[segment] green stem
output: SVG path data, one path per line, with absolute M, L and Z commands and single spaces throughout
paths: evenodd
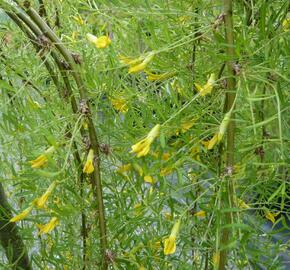
M 236 94 L 236 89 L 235 91 L 236 84 L 234 76 L 235 76 L 234 63 L 235 54 L 234 45 L 234 38 L 233 17 L 232 0 L 224 0 L 225 27 L 225 31 L 227 47 L 227 57 L 228 55 L 227 66 L 228 72 L 230 75 L 227 81 L 227 91 L 225 99 L 225 109 L 227 112 L 231 110 L 234 105 Z M 226 181 L 226 195 L 224 198 L 224 207 L 230 208 L 233 206 L 234 196 L 234 185 L 233 181 L 232 174 L 234 167 L 234 155 L 235 133 L 234 110 L 231 115 L 231 120 L 228 126 L 227 133 L 226 160 L 226 169 L 227 175 L 225 179 Z M 228 250 L 224 248 L 220 253 L 219 270 L 225 270 L 226 268 L 228 254 Z M 230 229 L 223 229 L 221 233 L 221 246 L 224 247 L 228 244 L 230 239 L 231 233 Z M 227 224 L 232 223 L 233 219 L 232 217 L 232 213 L 228 212 L 230 213 L 226 213 L 226 220 Z
M 60 39 L 56 35 L 47 25 L 39 15 L 33 8 L 29 7 L 26 11 L 27 13 L 38 27 L 55 46 L 63 57 L 67 61 L 78 88 L 81 98 L 87 111 L 85 115 L 87 117 L 89 133 L 90 140 L 91 146 L 94 151 L 96 157 L 94 160 L 95 169 L 91 176 L 91 180 L 94 192 L 98 205 L 98 212 L 99 222 L 100 236 L 102 255 L 102 269 L 107 269 L 106 255 L 107 245 L 107 238 L 105 216 L 105 212 L 103 200 L 103 194 L 101 181 L 100 166 L 100 154 L 98 138 L 96 132 L 95 126 L 94 126 L 91 114 L 90 106 L 87 100 L 87 95 L 86 90 L 79 73 L 78 68 L 71 53 L 67 49 L 62 43 Z
M 58 67 L 64 81 L 66 90 L 66 93 L 61 93 L 62 87 L 57 87 L 60 97 L 66 99 L 67 94 L 71 97 L 70 99 L 73 112 L 76 113 L 78 112 L 77 104 L 72 92 L 72 87 L 71 89 L 70 83 L 63 65 L 54 52 L 52 50 L 51 54 Z M 41 47 L 37 45 L 37 40 L 29 30 L 25 28 L 22 24 L 20 20 L 15 14 L 11 13 L 10 16 L 17 24 L 24 31 L 31 41 L 35 46 L 38 53 L 41 49 Z M 83 269 L 86 269 L 86 241 L 87 237 L 86 220 L 86 216 L 83 210 L 81 214 L 82 221 L 82 225 L 83 247 L 83 259 L 84 265 Z M 80 169 L 79 174 L 80 179 L 81 197 L 83 192 L 84 176 L 81 169 L 81 164 L 82 164 L 79 152 L 76 144 L 74 141 L 74 146 L 75 150 L 74 153 L 74 157 L 77 163 L 77 167 Z M 30 29 L 36 36 L 39 36 L 43 33 L 22 13 L 20 16 L 22 20 Z M 69 131 L 67 135 L 70 139 L 72 136 Z M 54 73 L 50 72 L 51 77 L 55 77 Z M 43 62 L 47 60 L 42 58 Z M 52 70 L 52 67 L 47 70 Z

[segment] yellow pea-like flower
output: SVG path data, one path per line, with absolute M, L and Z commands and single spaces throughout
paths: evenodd
M 206 216 L 206 212 L 202 210 L 199 211 L 194 214 L 194 216 L 202 218 Z
M 129 65 L 129 69 L 128 73 L 137 73 L 145 70 L 145 69 L 154 56 L 154 52 L 150 52 L 147 56 L 141 56 L 135 59 L 129 57 L 123 56 L 119 56 L 120 61 L 124 64 Z
M 173 75 L 174 77 L 175 72 L 167 72 L 159 74 L 155 74 L 148 71 L 146 71 L 147 77 L 148 80 L 151 81 L 158 81 L 167 79 L 172 77 Z
M 180 229 L 181 220 L 179 219 L 174 225 L 171 231 L 171 233 L 169 237 L 165 239 L 164 244 L 164 253 L 165 255 L 169 255 L 175 253 L 176 249 L 176 240 L 178 233 Z
M 219 130 L 212 138 L 208 143 L 207 145 L 207 149 L 210 150 L 217 144 L 221 141 L 227 129 L 227 127 L 230 121 L 231 115 L 231 111 L 229 111 L 229 112 L 225 114 L 224 118 L 221 123 L 219 129 Z
M 241 199 L 237 198 L 236 200 L 237 202 L 237 206 L 242 209 L 250 209 L 250 206 L 247 204 Z
M 83 169 L 83 172 L 87 174 L 91 174 L 94 170 L 93 159 L 94 161 L 94 151 L 91 149 L 90 149 L 88 154 L 86 162 Z
M 289 29 L 290 25 L 290 17 L 285 19 L 284 19 L 282 23 L 282 27 L 284 31 L 287 31 Z
M 44 166 L 45 166 L 48 161 L 48 156 L 52 154 L 55 150 L 55 148 L 56 147 L 52 146 L 51 147 L 47 149 L 44 153 L 39 156 L 34 160 L 28 162 L 30 163 L 32 168 L 40 168 Z
M 10 219 L 10 222 L 17 222 L 24 219 L 24 218 L 28 216 L 28 214 L 32 211 L 33 207 L 34 206 L 29 206 L 29 207 L 24 210 L 24 211 Z
M 170 153 L 166 152 L 164 153 L 163 153 L 161 158 L 164 162 L 165 161 L 169 160 L 170 156 L 171 156 Z
M 111 101 L 112 104 L 115 109 L 120 112 L 125 113 L 127 112 L 129 108 L 127 104 L 127 101 L 123 98 L 112 98 Z
M 173 168 L 171 167 L 164 167 L 166 168 L 162 168 L 160 171 L 160 176 L 165 176 L 171 174 L 173 172 Z
M 57 217 L 53 217 L 47 224 L 41 225 L 43 224 L 38 224 L 39 232 L 39 234 L 46 234 L 52 231 L 59 223 L 59 219 Z
M 93 43 L 96 47 L 97 48 L 103 49 L 104 48 L 108 47 L 111 43 L 111 38 L 110 40 L 109 36 L 103 36 L 97 37 L 89 33 L 86 35 L 89 42 Z
M 212 91 L 215 83 L 215 75 L 216 74 L 212 73 L 209 78 L 206 84 L 202 86 L 196 83 L 194 83 L 196 88 L 202 97 L 203 96 L 204 96 L 208 94 L 211 94 Z
M 214 268 L 215 269 L 217 269 L 219 265 L 220 259 L 220 252 L 214 252 L 212 260 Z
M 133 167 L 136 172 L 139 172 L 137 173 L 141 176 L 143 176 L 144 172 L 141 166 L 136 163 L 133 163 Z
M 196 120 L 195 119 L 191 119 L 186 121 L 185 121 L 181 123 L 181 132 L 184 133 L 190 129 L 194 124 Z
M 40 197 L 34 200 L 33 204 L 38 208 L 45 208 L 45 205 L 49 197 L 53 191 L 56 186 L 57 182 L 55 180 L 48 188 L 44 194 Z
M 126 164 L 125 164 L 118 167 L 117 172 L 122 174 L 126 172 L 131 170 L 132 168 L 132 164 L 130 163 Z
M 149 152 L 150 151 L 150 147 L 155 138 L 159 136 L 160 132 L 160 124 L 156 124 L 158 125 L 155 125 L 145 138 L 140 141 L 131 147 L 132 148 L 131 152 L 136 153 L 138 158 L 139 157 L 146 156 Z
M 265 217 L 273 223 L 275 223 L 276 219 L 276 216 L 279 215 L 280 212 L 274 213 L 271 212 L 267 209 L 263 210 L 265 211 Z
M 155 183 L 155 181 L 153 177 L 149 175 L 145 175 L 147 176 L 144 176 L 144 180 L 146 183 L 153 184 Z
M 74 16 L 72 17 L 80 26 L 81 24 L 81 26 L 85 24 L 85 23 L 81 16 L 79 15 L 78 16 Z

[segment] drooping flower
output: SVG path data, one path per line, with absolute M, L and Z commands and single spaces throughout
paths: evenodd
M 147 66 L 149 62 L 153 59 L 154 55 L 154 53 L 150 53 L 142 60 L 143 61 L 139 63 L 134 65 L 131 65 L 128 72 L 129 74 L 132 73 L 137 73 L 144 70 Z
M 32 211 L 33 207 L 34 206 L 30 206 L 27 208 L 19 214 L 10 219 L 10 222 L 17 222 L 24 219 L 24 218 L 28 216 L 28 214 Z
M 56 147 L 52 146 L 51 147 L 47 149 L 44 153 L 39 156 L 34 160 L 28 162 L 30 163 L 32 168 L 40 168 L 44 166 L 48 161 L 48 156 L 52 154 L 55 150 L 55 148 Z
M 81 16 L 79 15 L 71 17 L 80 25 L 81 25 L 81 26 L 85 24 L 85 23 Z
M 164 244 L 164 253 L 165 255 L 169 255 L 175 253 L 176 249 L 176 239 L 179 232 L 181 222 L 180 218 L 174 225 L 171 231 L 171 233 L 169 237 L 165 239 Z
M 132 168 L 132 164 L 130 163 L 126 164 L 125 164 L 118 167 L 116 171 L 121 174 L 127 173 L 126 172 L 131 170 Z
M 166 152 L 162 154 L 161 158 L 164 162 L 165 161 L 169 160 L 170 156 L 171 156 L 169 152 Z
M 77 31 L 73 31 L 72 33 L 72 37 L 71 38 L 74 43 L 76 41 L 79 34 Z
M 34 100 L 30 97 L 29 96 L 28 101 L 30 105 L 33 109 L 41 109 L 42 107 L 38 102 Z
M 169 212 L 165 212 L 164 215 L 166 220 L 171 220 L 169 221 L 173 220 L 173 215 Z
M 200 147 L 198 146 L 194 146 L 190 149 L 190 153 L 195 160 L 200 161 Z
M 287 31 L 290 26 L 290 17 L 285 19 L 284 19 L 282 23 L 282 27 L 284 31 Z
M 219 265 L 220 259 L 220 252 L 214 252 L 212 260 L 213 262 L 214 269 L 217 269 Z
M 276 219 L 275 219 L 277 215 L 281 214 L 279 212 L 275 213 L 270 212 L 268 209 L 266 209 L 264 210 L 265 214 L 265 217 L 273 223 L 275 223 Z
M 173 172 L 173 168 L 171 167 L 164 167 L 166 168 L 162 168 L 160 171 L 160 176 L 166 176 L 172 173 Z
M 45 205 L 49 197 L 53 191 L 56 186 L 57 182 L 55 181 L 53 181 L 44 194 L 40 197 L 34 200 L 33 203 L 37 208 L 45 208 Z
M 160 130 L 160 124 L 156 124 L 158 125 L 155 125 L 145 138 L 140 141 L 131 147 L 132 148 L 131 152 L 136 153 L 137 153 L 137 157 L 140 157 L 145 156 L 149 153 L 150 149 L 150 147 L 155 138 L 159 136 Z
M 59 223 L 59 219 L 57 217 L 53 217 L 47 224 L 41 225 L 43 224 L 38 224 L 39 232 L 39 234 L 46 234 L 52 231 Z
M 140 176 L 143 176 L 144 172 L 142 168 L 139 164 L 135 163 L 133 163 L 133 167 L 135 171 L 137 171 Z
M 138 216 L 142 213 L 142 203 L 138 203 L 133 206 L 134 208 L 134 213 L 137 217 Z
M 89 42 L 93 43 L 96 47 L 97 48 L 98 48 L 102 49 L 107 47 L 111 44 L 111 40 L 109 36 L 103 36 L 97 37 L 89 33 L 86 35 Z
M 121 55 L 119 56 L 120 62 L 124 64 L 129 65 L 129 69 L 128 73 L 135 73 L 143 71 L 146 68 L 150 61 L 152 61 L 152 60 L 154 56 L 154 52 L 150 52 L 145 56 L 141 56 L 137 58 L 132 58 Z
M 148 71 L 146 71 L 147 77 L 148 80 L 151 81 L 157 81 L 164 80 L 170 78 L 175 75 L 175 72 L 167 72 L 159 74 L 155 74 Z
M 213 89 L 215 82 L 215 75 L 216 74 L 212 73 L 209 78 L 206 84 L 202 86 L 196 83 L 194 83 L 194 84 L 196 88 L 202 97 L 203 96 L 204 96 L 211 93 Z
M 93 159 L 94 161 L 94 153 L 93 149 L 90 149 L 88 154 L 86 162 L 83 169 L 83 172 L 87 174 L 91 174 L 94 170 Z
M 230 121 L 231 115 L 231 111 L 229 111 L 229 112 L 225 114 L 224 118 L 221 123 L 219 129 L 219 130 L 212 138 L 208 143 L 207 148 L 209 150 L 211 150 L 215 145 L 221 141 L 227 129 L 227 127 Z
M 194 216 L 202 218 L 206 216 L 206 212 L 202 210 L 199 211 L 194 214 Z
M 144 180 L 146 183 L 153 184 L 155 183 L 155 181 L 153 177 L 149 175 L 145 175 L 147 176 L 144 176 Z
M 242 209 L 250 209 L 250 206 L 247 204 L 241 199 L 237 198 L 236 200 L 237 202 L 237 206 Z
M 182 122 L 181 125 L 181 132 L 184 133 L 190 129 L 194 124 L 196 120 L 193 118 Z
M 129 65 L 133 65 L 137 63 L 142 61 L 143 58 L 141 57 L 135 59 L 133 58 L 128 57 L 123 55 L 119 55 L 119 59 L 122 64 Z
M 128 109 L 127 101 L 123 98 L 112 98 L 111 101 L 112 104 L 115 109 L 120 112 L 125 113 L 127 112 L 129 108 Z

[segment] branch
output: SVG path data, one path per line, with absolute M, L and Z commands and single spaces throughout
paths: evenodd
M 29 260 L 26 248 L 18 232 L 18 229 L 15 223 L 10 223 L 9 221 L 12 217 L 10 204 L 9 206 L 3 187 L 1 182 L 0 185 L 0 240 L 1 244 L 5 250 L 7 258 L 10 264 L 12 264 L 12 270 L 33 270 Z

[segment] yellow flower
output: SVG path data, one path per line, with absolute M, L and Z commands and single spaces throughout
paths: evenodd
M 94 158 L 94 151 L 91 149 L 90 149 L 88 154 L 86 162 L 84 166 L 83 171 L 84 173 L 91 174 L 94 170 L 93 162 Z
M 188 130 L 194 125 L 195 121 L 195 119 L 192 119 L 185 121 L 181 123 L 181 129 L 182 133 L 184 133 Z
M 133 163 L 133 167 L 135 171 L 137 171 L 140 176 L 143 176 L 144 173 L 142 167 L 136 163 Z
M 242 209 L 248 209 L 251 207 L 248 205 L 242 200 L 238 198 L 236 200 L 237 202 L 237 206 Z
M 155 81 L 164 80 L 173 76 L 174 76 L 175 72 L 168 72 L 160 74 L 155 74 L 148 71 L 146 71 L 147 77 L 148 80 L 151 81 Z
M 290 17 L 285 19 L 284 19 L 282 23 L 282 27 L 284 31 L 287 31 L 290 25 Z
M 29 206 L 31 207 L 26 208 L 24 211 L 10 219 L 10 222 L 15 222 L 19 221 L 23 219 L 32 211 L 33 207 L 34 206 Z
M 213 148 L 218 142 L 218 134 L 215 134 L 208 143 L 207 145 L 207 149 L 209 150 L 213 149 Z
M 42 107 L 38 102 L 33 100 L 33 99 L 29 97 L 28 100 L 28 101 L 30 105 L 33 109 L 41 109 Z
M 142 212 L 142 203 L 138 203 L 134 205 L 134 212 L 136 216 L 139 216 Z
M 112 97 L 111 102 L 114 108 L 118 111 L 123 113 L 127 112 L 129 108 L 128 109 L 127 101 L 123 98 L 117 98 L 113 99 Z
M 53 217 L 49 222 L 49 223 L 42 225 L 43 224 L 38 224 L 39 232 L 39 234 L 46 234 L 53 230 L 59 223 L 59 219 L 57 217 Z
M 213 260 L 213 265 L 215 269 L 218 268 L 220 260 L 220 252 L 215 252 L 213 255 L 212 262 Z
M 121 55 L 119 55 L 119 59 L 122 64 L 131 65 L 133 65 L 141 61 L 142 61 L 143 58 L 141 57 L 135 59 Z
M 171 174 L 173 172 L 173 168 L 169 167 L 164 167 L 166 168 L 162 168 L 160 171 L 160 176 L 165 176 Z
M 44 153 L 39 156 L 34 160 L 28 162 L 30 163 L 32 168 L 38 168 L 42 167 L 46 164 L 48 160 L 48 156 L 54 152 L 56 147 L 52 146 L 51 147 L 47 149 Z
M 263 210 L 265 211 L 265 217 L 273 223 L 275 223 L 276 220 L 275 219 L 276 216 L 279 215 L 279 212 L 274 214 L 274 213 L 271 212 L 267 209 Z
M 88 130 L 88 123 L 89 122 L 85 121 L 83 123 L 83 128 L 86 130 Z
M 71 38 L 74 43 L 76 41 L 78 36 L 78 32 L 74 31 L 72 33 L 72 38 Z
M 97 37 L 89 33 L 86 35 L 89 42 L 93 43 L 96 47 L 97 48 L 104 48 L 108 47 L 111 43 L 111 38 L 110 40 L 109 36 L 103 36 Z
M 128 164 L 125 164 L 118 167 L 117 172 L 121 174 L 125 174 L 124 173 L 131 170 L 132 166 L 129 162 Z
M 168 220 L 172 220 L 173 218 L 172 214 L 168 212 L 164 212 L 166 213 L 163 215 L 165 215 L 165 219 Z
M 147 269 L 143 266 L 141 266 L 140 265 L 139 270 L 145 270 Z
M 195 83 L 194 82 L 195 86 L 200 93 L 201 96 L 204 96 L 211 93 L 213 89 L 215 82 L 215 75 L 216 74 L 212 73 L 209 78 L 207 82 L 204 86 L 200 86 L 199 84 Z
M 209 150 L 211 150 L 215 145 L 221 141 L 226 131 L 228 125 L 230 121 L 231 114 L 231 110 L 230 112 L 226 113 L 224 119 L 223 119 L 221 124 L 220 125 L 218 133 L 216 133 L 208 143 L 207 148 Z
M 164 153 L 163 153 L 161 158 L 164 162 L 165 161 L 169 160 L 170 156 L 170 153 L 166 152 Z
M 34 200 L 33 203 L 37 208 L 45 208 L 45 205 L 49 197 L 53 191 L 56 186 L 57 182 L 55 180 L 48 188 L 46 191 L 41 197 Z
M 145 176 L 144 177 L 144 181 L 147 183 L 154 184 L 155 182 L 154 178 L 152 176 L 148 175 L 147 175 Z
M 135 59 L 121 55 L 119 57 L 121 63 L 125 64 L 130 66 L 129 69 L 128 73 L 136 73 L 142 71 L 147 67 L 148 63 L 152 60 L 154 56 L 154 52 L 150 52 L 147 56 L 141 56 Z
M 131 147 L 132 148 L 131 153 L 137 153 L 137 157 L 140 157 L 145 156 L 149 153 L 150 149 L 150 147 L 155 138 L 159 136 L 160 130 L 160 124 L 158 124 L 153 127 L 153 128 L 144 139 L 140 141 Z
M 79 15 L 78 16 L 74 16 L 72 17 L 80 26 L 81 24 L 81 26 L 85 24 L 85 23 L 81 16 Z
M 169 237 L 165 239 L 164 244 L 164 253 L 165 255 L 169 255 L 175 253 L 176 249 L 176 241 L 177 235 L 179 231 L 181 222 L 180 218 L 174 225 L 171 231 L 171 233 Z
M 200 161 L 200 154 L 199 156 L 200 151 L 200 147 L 198 146 L 193 146 L 190 150 L 190 154 L 192 155 L 195 160 Z
M 206 216 L 206 212 L 202 210 L 197 212 L 194 214 L 194 216 L 203 218 L 204 217 Z

